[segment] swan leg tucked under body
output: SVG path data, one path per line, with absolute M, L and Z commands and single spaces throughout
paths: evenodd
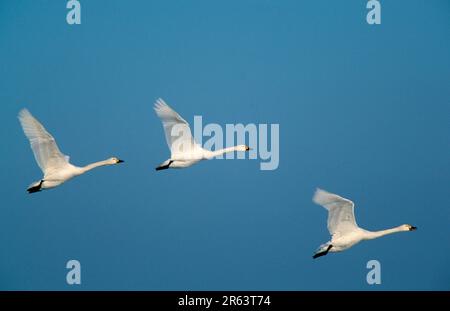
M 251 149 L 248 146 L 242 145 L 226 148 L 214 151 L 210 151 L 202 148 L 199 144 L 196 143 L 192 135 L 188 122 L 183 119 L 180 115 L 165 103 L 162 99 L 158 99 L 155 104 L 154 108 L 156 113 L 161 120 L 164 130 L 167 144 L 171 152 L 171 157 L 158 166 L 155 170 L 162 170 L 170 168 L 183 168 L 188 167 L 202 160 L 207 160 L 229 152 L 240 151 L 247 151 Z
M 360 228 L 356 223 L 354 212 L 354 203 L 349 200 L 317 188 L 312 201 L 328 210 L 328 229 L 332 237 L 330 241 L 320 246 L 313 256 L 314 259 L 325 255 L 329 252 L 338 252 L 343 251 L 353 246 L 361 241 L 373 239 L 397 232 L 413 231 L 418 228 L 408 224 L 385 230 L 377 231 L 370 231 Z
M 47 131 L 41 123 L 35 118 L 31 114 L 28 110 L 24 109 L 19 112 L 19 119 L 25 134 L 29 140 L 36 160 L 44 175 L 42 179 L 31 184 L 27 190 L 31 194 L 42 190 L 56 187 L 76 176 L 83 174 L 97 167 L 122 163 L 123 161 L 115 157 L 110 158 L 106 160 L 93 163 L 83 167 L 78 167 L 69 163 L 69 157 L 61 153 L 54 138 Z

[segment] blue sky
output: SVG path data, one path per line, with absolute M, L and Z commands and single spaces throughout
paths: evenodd
M 82 25 L 69 26 L 66 22 L 66 1 L 1 1 L 0 5 L 0 114 L 2 139 L 0 230 L 0 289 L 41 290 L 450 290 L 449 118 L 450 114 L 450 2 L 446 0 L 426 1 L 382 1 L 382 25 L 370 27 L 366 22 L 366 1 L 82 1 Z M 259 160 L 211 160 L 184 170 L 154 171 L 154 167 L 169 157 L 161 125 L 151 107 L 158 96 L 163 98 L 192 124 L 194 115 L 203 115 L 203 123 L 278 123 L 280 127 L 280 165 L 276 171 L 260 171 Z M 127 163 L 116 167 L 100 168 L 54 189 L 28 196 L 26 186 L 42 177 L 16 116 L 25 106 L 53 133 L 62 151 L 71 156 L 72 164 L 83 165 L 117 155 Z M 318 186 L 354 200 L 357 220 L 364 229 L 377 230 L 410 222 L 420 228 L 416 232 L 393 235 L 360 244 L 347 251 L 312 260 L 312 252 L 328 238 L 325 209 L 313 204 L 310 197 Z M 81 261 L 82 285 L 66 285 L 66 262 L 72 258 Z M 381 262 L 382 285 L 370 286 L 366 283 L 366 263 L 373 258 Z

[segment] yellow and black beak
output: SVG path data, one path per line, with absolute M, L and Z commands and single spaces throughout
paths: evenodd
M 410 231 L 414 231 L 417 230 L 417 227 L 413 226 L 410 226 Z
M 249 147 L 247 145 L 245 150 L 247 151 L 251 150 L 253 150 Z
M 119 158 L 117 163 L 124 163 L 124 161 L 120 159 Z

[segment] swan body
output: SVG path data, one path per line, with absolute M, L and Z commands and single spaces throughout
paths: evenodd
M 31 184 L 27 190 L 30 194 L 39 191 L 56 187 L 73 178 L 97 167 L 122 163 L 123 161 L 115 157 L 110 158 L 106 160 L 93 163 L 83 167 L 78 167 L 69 163 L 69 157 L 61 153 L 54 138 L 47 131 L 41 123 L 35 118 L 31 114 L 27 109 L 22 109 L 19 113 L 19 120 L 26 136 L 28 138 L 36 160 L 44 175 L 42 179 Z
M 406 224 L 390 229 L 378 231 L 370 231 L 360 228 L 356 223 L 354 212 L 354 203 L 351 201 L 334 194 L 325 191 L 321 189 L 317 189 L 312 200 L 317 204 L 322 206 L 328 210 L 328 229 L 332 237 L 330 241 L 321 245 L 315 253 L 313 258 L 317 258 L 325 255 L 329 252 L 338 252 L 343 251 L 353 246 L 361 241 L 373 239 L 386 235 L 398 232 L 411 231 L 418 229 L 412 225 Z
M 165 103 L 162 99 L 158 99 L 155 104 L 154 108 L 157 115 L 161 120 L 164 130 L 167 144 L 171 152 L 171 157 L 158 166 L 155 170 L 161 170 L 171 168 L 186 168 L 202 160 L 208 160 L 225 153 L 237 151 L 247 151 L 251 149 L 245 145 L 240 145 L 213 151 L 206 150 L 196 143 L 192 135 L 188 122 L 183 119 L 180 115 Z

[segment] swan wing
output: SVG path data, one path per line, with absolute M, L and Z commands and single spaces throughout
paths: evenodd
M 334 237 L 348 233 L 354 231 L 358 228 L 355 218 L 354 213 L 354 203 L 351 201 L 334 194 L 327 192 L 321 189 L 317 189 L 312 200 L 317 204 L 322 206 L 328 210 L 328 219 L 327 223 L 330 234 Z
M 166 140 L 169 148 L 173 156 L 173 154 L 195 151 L 202 148 L 195 141 L 192 135 L 190 130 L 189 123 L 185 120 L 175 111 L 169 106 L 160 98 L 156 102 L 154 108 L 156 113 L 161 120 L 164 128 Z
M 32 115 L 27 109 L 22 109 L 19 113 L 19 119 L 24 132 L 27 137 L 28 138 L 36 160 L 43 173 L 46 174 L 55 169 L 65 166 L 69 161 L 69 157 L 61 153 L 54 138 L 50 135 L 41 123 L 35 118 Z

